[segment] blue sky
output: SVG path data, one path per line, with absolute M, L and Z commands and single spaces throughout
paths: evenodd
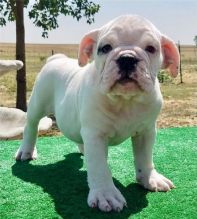
M 44 40 L 41 36 L 41 29 L 34 26 L 31 20 L 25 14 L 26 42 L 29 43 L 57 43 L 61 44 L 74 43 L 79 43 L 81 38 L 84 34 L 92 29 L 99 27 L 115 17 L 120 15 L 127 14 L 138 14 L 147 18 L 158 27 L 159 30 L 164 33 L 170 37 L 171 37 L 176 43 L 179 39 L 182 44 L 194 44 L 193 40 L 195 35 L 197 35 L 197 0 L 91 0 L 99 4 L 100 4 L 101 8 L 99 12 L 95 17 L 95 23 L 89 26 L 85 21 L 85 19 L 83 19 L 78 22 L 71 17 L 60 16 L 58 20 L 59 20 L 59 29 L 49 32 L 49 38 Z M 8 23 L 7 27 L 0 27 L 0 42 L 15 42 L 15 23 Z M 30 0 L 31 3 L 35 0 Z

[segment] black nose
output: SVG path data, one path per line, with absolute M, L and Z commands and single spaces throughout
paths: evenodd
M 120 71 L 121 72 L 125 72 L 130 73 L 134 71 L 135 71 L 137 64 L 139 61 L 139 59 L 138 59 L 132 55 L 130 54 L 125 54 L 121 56 L 116 60 L 116 61 L 119 67 Z

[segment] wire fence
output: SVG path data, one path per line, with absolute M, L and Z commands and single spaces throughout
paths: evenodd
M 36 44 L 26 44 L 26 61 L 27 77 L 30 73 L 33 77 L 33 75 L 38 73 L 46 61 L 47 58 L 52 55 L 57 53 L 61 53 L 65 54 L 70 57 L 77 58 L 78 52 L 78 45 L 76 44 L 66 44 L 62 45 L 58 44 L 40 44 L 42 45 Z M 187 64 L 193 65 L 197 64 L 197 46 L 192 46 L 182 45 L 178 44 L 181 57 L 181 65 Z M 0 43 L 0 59 L 15 59 L 15 44 L 6 44 Z M 161 80 L 159 81 L 163 82 L 165 77 L 164 78 L 161 74 Z M 182 70 L 182 66 L 181 66 L 180 71 L 183 71 Z M 182 72 L 180 72 L 181 74 L 182 76 Z
M 27 84 L 27 91 L 31 92 L 36 76 L 42 67 L 45 63 L 47 58 L 53 54 L 60 53 L 62 53 L 68 56 L 68 57 L 77 58 L 78 54 L 78 45 L 76 44 L 26 44 L 26 62 Z M 194 65 L 196 70 L 197 60 L 197 46 L 190 46 L 180 45 L 181 62 L 183 66 Z M 0 43 L 0 59 L 15 59 L 15 57 L 16 49 L 15 44 L 4 43 Z M 9 85 L 7 81 L 1 78 L 1 85 L 4 84 L 10 90 L 15 92 L 16 88 L 15 80 L 12 78 L 16 76 L 15 75 L 7 74 L 6 77 L 10 78 Z M 163 71 L 159 77 L 161 83 L 169 80 L 169 76 Z M 2 80 L 6 81 L 2 83 Z M 14 83 L 10 82 L 14 81 Z
M 70 57 L 77 58 L 78 50 L 78 45 L 76 44 L 61 44 L 63 45 L 57 44 L 58 45 L 52 44 L 26 44 L 26 59 L 27 63 L 31 64 L 35 67 L 39 62 L 43 62 L 47 59 L 46 58 L 54 54 L 59 53 L 63 53 L 68 56 Z M 194 46 L 180 45 L 180 49 L 181 59 L 183 62 L 196 63 L 197 61 L 197 46 Z M 0 59 L 15 59 L 15 44 L 8 44 L 0 43 Z
M 190 46 L 180 45 L 180 49 L 181 59 L 183 62 L 187 62 L 192 64 L 192 63 L 196 64 L 197 62 L 197 46 Z

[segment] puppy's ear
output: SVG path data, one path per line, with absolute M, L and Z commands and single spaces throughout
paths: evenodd
M 172 77 L 176 77 L 177 76 L 180 62 L 180 57 L 179 52 L 175 43 L 170 39 L 167 36 L 163 35 L 162 34 L 161 41 L 161 45 L 163 56 L 163 61 L 162 68 L 168 68 L 170 72 Z
M 95 29 L 97 30 L 94 30 L 90 32 L 83 37 L 79 46 L 78 62 L 80 66 L 82 66 L 86 65 L 91 58 L 93 53 L 93 48 L 97 40 L 97 38 L 99 30 Z

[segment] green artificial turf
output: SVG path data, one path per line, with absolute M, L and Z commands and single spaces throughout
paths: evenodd
M 168 193 L 157 193 L 149 192 L 138 185 L 135 181 L 133 162 L 133 156 L 131 152 L 130 141 L 128 140 L 116 147 L 111 147 L 109 151 L 109 164 L 113 174 L 113 178 L 115 183 L 127 200 L 128 206 L 120 213 L 103 213 L 98 210 L 89 208 L 86 201 L 88 193 L 86 168 L 83 163 L 84 157 L 78 153 L 76 145 L 63 137 L 45 137 L 39 138 L 37 143 L 38 147 L 39 156 L 37 160 L 29 162 L 15 162 L 13 156 L 19 145 L 19 141 L 0 141 L 0 219 L 54 219 L 58 218 L 75 219 L 108 219 L 145 218 L 150 219 L 154 218 L 185 219 L 192 219 L 197 218 L 197 166 L 196 127 L 192 128 L 176 128 L 162 129 L 158 131 L 157 141 L 154 150 L 154 159 L 157 170 L 172 180 L 177 187 Z

